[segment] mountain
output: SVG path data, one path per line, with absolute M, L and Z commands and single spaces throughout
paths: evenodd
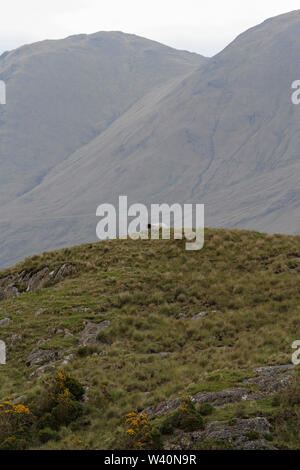
M 7 270 L 0 272 L 0 339 L 7 344 L 7 365 L 1 365 L 0 398 L 0 449 L 137 449 L 141 439 L 148 448 L 183 449 L 299 449 L 299 374 L 291 362 L 292 346 L 299 330 L 300 237 L 233 230 L 206 230 L 204 249 L 193 252 L 186 251 L 183 240 L 112 240 L 65 249 L 30 258 Z M 145 443 L 143 433 L 126 440 L 125 414 L 143 411 L 147 414 L 148 428 L 156 439 Z M 187 401 L 187 414 L 181 415 L 179 409 L 182 396 L 192 396 L 195 409 Z M 58 404 L 53 397 L 55 391 L 60 394 Z M 22 404 L 30 411 L 24 417 Z M 80 382 L 84 389 L 71 379 L 70 375 Z M 62 394 L 69 382 L 69 392 Z M 4 426 L 10 416 L 11 426 Z M 295 374 L 297 381 L 290 379 Z
M 0 106 L 0 196 L 1 206 L 23 196 L 42 184 L 47 175 L 77 150 L 98 136 L 145 94 L 159 86 L 184 76 L 200 67 L 206 60 L 197 54 L 178 51 L 155 42 L 142 38 L 117 32 L 103 32 L 90 35 L 80 35 L 57 41 L 46 41 L 22 47 L 14 51 L 5 53 L 0 58 L 0 80 L 6 81 L 7 91 L 7 106 Z M 11 212 L 9 219 L 14 222 L 16 218 Z M 36 210 L 32 206 L 30 213 Z
M 94 136 L 85 134 L 85 145 L 69 147 L 66 158 L 59 157 L 32 189 L 3 205 L 0 211 L 1 247 L 1 265 L 7 265 L 31 253 L 95 239 L 96 207 L 103 202 L 115 203 L 119 194 L 127 194 L 131 202 L 197 202 L 206 204 L 206 226 L 250 228 L 268 232 L 299 233 L 300 177 L 299 151 L 300 147 L 300 108 L 291 103 L 291 83 L 300 77 L 300 10 L 270 19 L 240 35 L 218 55 L 207 61 L 181 52 L 190 65 L 184 77 L 177 75 L 160 82 L 129 105 L 103 130 Z M 61 142 L 68 141 L 64 129 L 61 134 Z

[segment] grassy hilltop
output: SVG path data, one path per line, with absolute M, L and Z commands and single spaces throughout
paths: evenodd
M 89 448 L 114 448 L 123 445 L 124 415 L 132 411 L 140 412 L 170 399 L 207 392 L 233 390 L 246 380 L 251 379 L 246 386 L 254 394 L 259 388 L 252 380 L 258 375 L 253 368 L 291 364 L 292 343 L 300 337 L 299 317 L 300 311 L 300 236 L 266 235 L 255 232 L 207 229 L 205 235 L 205 246 L 201 251 L 187 252 L 184 240 L 115 240 L 85 245 L 32 257 L 0 274 L 0 280 L 22 272 L 35 273 L 46 267 L 51 271 L 67 263 L 76 269 L 59 282 L 48 282 L 44 287 L 0 302 L 0 319 L 9 318 L 11 323 L 0 327 L 0 337 L 8 346 L 8 364 L 1 366 L 0 401 L 16 399 L 30 408 L 43 391 L 43 381 L 57 370 L 63 369 L 78 379 L 85 388 L 86 396 L 82 416 L 69 425 L 61 426 L 56 435 L 45 443 L 33 439 L 29 447 L 58 449 Z M 300 448 L 300 438 L 297 434 L 300 412 L 300 389 L 292 382 L 283 391 L 257 398 L 222 404 L 202 413 L 202 428 L 214 421 L 236 425 L 236 420 L 254 417 L 267 417 L 272 427 L 267 439 L 277 448 Z M 53 367 L 37 373 L 38 365 L 30 366 L 28 356 L 36 348 L 56 353 Z M 149 423 L 160 432 L 164 442 L 172 436 L 165 420 L 172 422 L 172 413 L 149 414 Z M 92 343 L 82 341 L 82 333 L 88 322 L 105 325 Z M 204 442 L 208 448 L 218 448 L 220 441 Z M 74 355 L 63 364 L 63 357 Z

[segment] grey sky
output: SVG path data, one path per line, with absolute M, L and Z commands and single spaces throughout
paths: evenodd
M 85 33 L 90 33 L 103 30 L 118 30 L 147 37 L 177 48 L 193 51 L 209 56 L 213 55 L 221 50 L 240 33 L 246 29 L 255 25 L 267 18 L 299 8 L 299 1 L 295 0 L 243 0 L 217 0 L 213 1 L 193 0 L 37 0 L 10 0 L 6 2 L 1 1 L 0 22 L 0 52 L 17 47 L 25 43 L 32 42 L 48 38 L 52 39 L 61 38 L 72 34 Z

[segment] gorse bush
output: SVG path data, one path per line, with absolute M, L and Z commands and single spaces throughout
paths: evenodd
M 19 449 L 25 448 L 29 437 L 28 433 L 34 421 L 34 418 L 29 408 L 21 404 L 17 405 L 8 401 L 6 401 L 0 404 L 0 449 L 7 450 L 14 448 Z
M 23 404 L 15 404 L 9 401 L 0 402 L 0 449 L 9 450 L 25 449 L 30 445 L 36 442 L 46 443 L 50 440 L 59 440 L 60 438 L 58 431 L 61 426 L 67 426 L 79 418 L 83 413 L 83 404 L 81 403 L 84 393 L 84 389 L 78 380 L 61 370 L 52 378 L 45 382 L 39 395 L 33 400 L 31 409 Z
M 56 441 L 60 440 L 60 436 L 58 432 L 53 430 L 54 429 L 46 428 L 45 429 L 41 429 L 38 434 L 39 439 L 41 443 L 46 443 L 51 440 Z
M 62 425 L 68 425 L 82 415 L 83 409 L 82 403 L 80 403 L 84 395 L 84 389 L 78 380 L 63 371 L 59 371 L 55 377 L 45 382 L 43 391 L 40 396 L 37 402 L 36 412 L 41 417 L 38 423 L 39 429 L 45 426 L 53 429 L 57 429 Z
M 207 416 L 212 414 L 214 410 L 214 408 L 211 404 L 207 403 L 203 403 L 199 408 L 199 411 L 200 415 L 205 416 Z
M 192 431 L 197 430 L 204 429 L 204 422 L 202 417 L 196 408 L 190 397 L 183 397 L 181 406 L 178 411 L 178 428 L 187 431 Z
M 162 448 L 161 440 L 159 431 L 157 429 L 153 429 L 148 419 L 147 415 L 143 413 L 139 415 L 135 412 L 131 412 L 126 415 L 125 420 L 125 438 L 124 436 L 122 447 L 127 450 L 158 450 Z
M 191 432 L 196 430 L 200 430 L 204 429 L 204 422 L 202 417 L 200 413 L 196 408 L 190 397 L 183 397 L 181 405 L 179 409 L 169 414 L 162 422 L 159 427 L 160 432 L 163 434 L 171 434 L 177 429 L 183 430 L 187 432 Z M 213 412 L 213 407 L 209 406 L 202 409 L 205 413 L 203 414 L 209 414 Z

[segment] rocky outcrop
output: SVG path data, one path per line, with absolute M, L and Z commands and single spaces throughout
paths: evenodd
M 75 272 L 76 268 L 71 264 L 64 264 L 56 269 L 51 271 L 48 267 L 45 267 L 36 272 L 30 272 L 22 271 L 16 274 L 6 276 L 0 279 L 0 301 L 2 301 L 19 296 L 21 293 L 33 291 L 43 287 L 49 283 L 55 283 L 59 282 L 67 276 Z
M 23 338 L 21 334 L 16 334 L 18 333 L 14 334 L 13 334 L 11 338 L 10 342 L 12 346 L 15 346 L 22 342 Z
M 109 327 L 111 323 L 107 320 L 100 323 L 95 323 L 88 321 L 85 322 L 85 327 L 81 333 L 80 334 L 79 341 L 79 345 L 81 346 L 85 346 L 95 344 L 99 344 L 98 336 L 100 332 Z
M 1 319 L 0 322 L 0 327 L 4 327 L 10 324 L 11 323 L 11 319 L 9 318 L 3 318 L 5 319 Z
M 31 367 L 36 366 L 41 366 L 47 363 L 55 361 L 57 357 L 57 353 L 55 351 L 51 350 L 45 350 L 38 348 L 34 348 L 27 357 L 26 360 L 26 364 Z
M 232 424 L 225 424 L 216 421 L 208 424 L 207 428 L 203 431 L 196 431 L 189 433 L 178 432 L 170 438 L 164 442 L 164 448 L 168 450 L 194 450 L 202 447 L 200 445 L 223 441 L 229 444 L 232 449 L 243 450 L 267 450 L 273 448 L 270 443 L 266 438 L 270 434 L 271 426 L 267 419 L 263 417 L 256 417 L 248 419 L 236 419 Z
M 233 389 L 214 392 L 200 392 L 190 397 L 195 404 L 209 403 L 215 406 L 221 406 L 229 403 L 233 403 L 251 400 L 256 400 L 277 392 L 288 385 L 294 370 L 295 366 L 288 364 L 289 365 L 274 366 L 270 366 L 254 369 L 254 372 L 260 375 L 253 378 L 243 381 L 241 387 L 237 387 Z M 160 403 L 144 410 L 144 412 L 149 416 L 155 415 L 161 416 L 180 407 L 181 402 L 181 398 L 175 398 Z M 254 384 L 257 386 L 257 390 L 253 391 L 249 390 L 249 386 Z

